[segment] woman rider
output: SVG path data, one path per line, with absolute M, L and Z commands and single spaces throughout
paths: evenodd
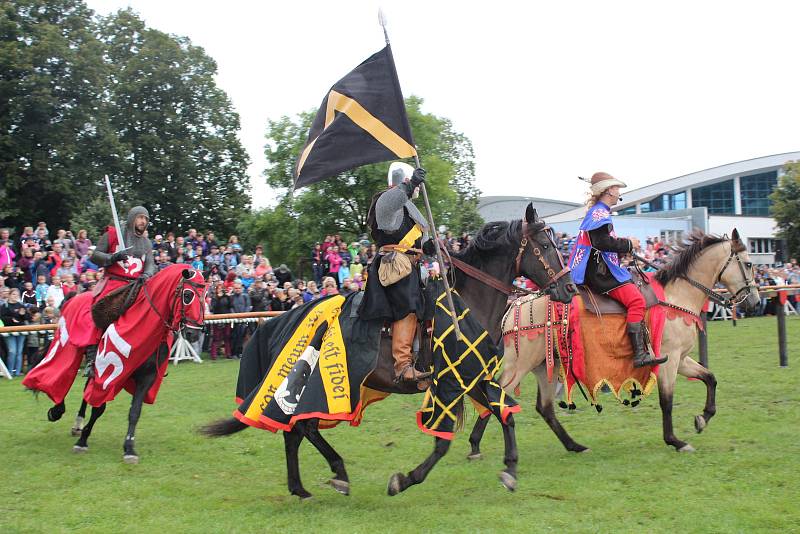
M 634 367 L 641 367 L 665 363 L 668 358 L 654 358 L 647 349 L 644 338 L 643 322 L 646 308 L 645 301 L 639 290 L 632 282 L 631 275 L 619 262 L 619 254 L 627 254 L 639 247 L 639 240 L 635 238 L 619 238 L 614 234 L 610 208 L 620 201 L 620 188 L 627 187 L 625 183 L 604 172 L 596 172 L 591 179 L 591 196 L 587 202 L 587 213 L 581 225 L 577 241 L 572 251 L 569 264 L 576 284 L 584 284 L 596 293 L 606 294 L 627 308 L 627 331 L 633 350 Z

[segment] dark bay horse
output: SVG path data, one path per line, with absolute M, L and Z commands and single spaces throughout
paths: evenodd
M 84 391 L 84 401 L 92 405 L 91 415 L 87 423 L 77 430 L 79 437 L 73 448 L 77 454 L 88 451 L 88 441 L 95 423 L 104 412 L 107 404 L 123 387 L 132 393 L 128 430 L 123 446 L 123 460 L 127 463 L 138 463 L 139 457 L 134 448 L 135 430 L 144 402 L 153 403 L 165 371 L 169 352 L 167 340 L 171 333 L 184 328 L 201 328 L 205 306 L 203 301 L 205 284 L 201 273 L 188 269 L 181 265 L 173 265 L 161 271 L 145 282 L 137 298 L 127 311 L 103 333 L 93 367 L 93 375 L 87 381 Z M 83 324 L 78 316 L 91 307 L 92 295 L 87 292 L 73 298 L 64 306 L 56 335 L 44 359 L 29 373 L 23 384 L 32 390 L 45 392 L 55 403 L 48 411 L 48 421 L 58 421 L 65 412 L 64 397 L 74 381 L 86 347 L 80 331 Z
M 472 274 L 456 270 L 455 287 L 476 318 L 496 343 L 500 337 L 500 320 L 506 308 L 509 293 L 514 290 L 511 284 L 520 274 L 534 281 L 555 300 L 568 303 L 577 291 L 554 243 L 551 231 L 537 216 L 530 204 L 523 220 L 489 223 L 480 231 L 473 243 L 462 252 L 453 255 L 454 260 L 466 263 Z M 303 439 L 308 439 L 326 459 L 334 476 L 330 484 L 340 493 L 349 494 L 349 480 L 343 459 L 319 432 L 319 419 L 298 420 L 290 431 L 284 432 L 289 492 L 303 499 L 312 497 L 301 483 L 298 456 L 298 450 Z M 422 393 L 414 383 L 395 383 L 390 343 L 382 343 L 375 368 L 365 381 L 365 386 L 387 393 L 412 394 Z M 447 453 L 451 441 L 436 436 L 433 452 L 418 466 L 406 475 L 398 473 L 390 478 L 388 493 L 393 496 L 413 485 L 421 483 L 439 460 Z M 503 425 L 505 444 L 504 462 L 507 468 L 500 474 L 501 481 L 510 491 L 516 488 L 516 467 L 518 459 L 513 415 L 509 415 Z M 210 437 L 229 435 L 248 427 L 234 418 L 218 420 L 205 426 L 199 431 Z M 489 276 L 494 287 L 479 279 L 481 273 Z

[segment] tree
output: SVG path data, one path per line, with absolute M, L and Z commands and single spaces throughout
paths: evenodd
M 770 196 L 772 203 L 770 210 L 777 223 L 779 237 L 787 240 L 789 252 L 789 257 L 797 257 L 800 253 L 800 162 L 790 162 L 784 168 L 785 173 L 780 179 L 777 186 Z
M 0 2 L 0 179 L 3 190 L 0 196 L 1 223 L 21 226 L 35 220 L 46 220 L 55 228 L 66 223 L 73 208 L 101 191 L 92 170 L 103 164 L 104 146 L 114 146 L 114 140 L 104 123 L 101 99 L 104 88 L 105 67 L 102 61 L 102 48 L 93 33 L 92 12 L 79 0 L 20 0 Z
M 247 156 L 238 139 L 239 119 L 225 93 L 215 85 L 216 63 L 187 38 L 172 36 L 146 26 L 136 14 L 127 9 L 105 18 L 96 18 L 81 0 L 0 0 L 0 225 L 19 226 L 43 219 L 56 228 L 92 209 L 89 201 L 103 195 L 103 174 L 111 175 L 119 201 L 130 205 L 143 204 L 149 209 L 156 229 L 213 229 L 222 234 L 233 231 L 242 214 L 249 210 Z
M 111 127 L 119 134 L 123 149 L 121 179 L 114 183 L 124 187 L 120 195 L 132 204 L 141 203 L 150 210 L 153 226 L 159 229 L 186 229 L 191 226 L 201 229 L 213 229 L 223 235 L 233 231 L 240 218 L 249 208 L 249 181 L 246 173 L 248 158 L 236 134 L 240 127 L 239 118 L 227 96 L 215 83 L 216 63 L 199 47 L 192 45 L 188 38 L 172 36 L 148 27 L 132 10 L 123 10 L 100 21 L 100 38 L 105 48 L 105 60 L 110 72 L 107 102 Z
M 278 205 L 254 214 L 238 229 L 248 242 L 265 242 L 273 256 L 295 264 L 298 258 L 307 256 L 311 247 L 326 234 L 339 233 L 346 239 L 358 238 L 368 233 L 366 218 L 372 195 L 386 187 L 387 163 L 363 166 L 291 194 L 292 174 L 297 156 L 301 151 L 316 110 L 301 113 L 293 119 L 286 117 L 268 123 L 266 154 L 270 166 L 265 172 L 267 184 L 278 191 Z M 427 182 L 432 211 L 437 225 L 445 225 L 458 231 L 476 229 L 482 222 L 477 212 L 477 200 L 479 193 L 474 184 L 474 166 L 471 142 L 462 134 L 455 131 L 449 120 L 422 112 L 423 99 L 413 96 L 406 99 L 406 108 L 422 163 L 428 172 Z

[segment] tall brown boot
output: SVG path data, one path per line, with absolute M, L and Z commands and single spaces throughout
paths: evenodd
M 634 367 L 638 368 L 646 366 L 651 366 L 665 363 L 668 357 L 655 358 L 650 353 L 645 342 L 645 335 L 643 323 L 639 322 L 637 323 L 627 323 L 627 332 L 633 348 L 633 353 Z
M 432 373 L 426 372 L 419 372 L 414 368 L 412 350 L 414 338 L 417 326 L 417 320 L 416 315 L 412 313 L 400 320 L 392 323 L 392 353 L 395 361 L 394 366 L 395 375 L 398 379 L 405 380 L 416 381 L 428 377 Z

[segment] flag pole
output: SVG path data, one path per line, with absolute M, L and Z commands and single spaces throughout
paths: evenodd
M 445 289 L 447 304 L 453 321 L 453 325 L 457 340 L 462 338 L 462 336 L 457 315 L 452 297 L 452 293 L 447 274 L 447 267 L 444 262 L 439 242 L 438 233 L 434 221 L 425 183 L 420 183 L 420 188 L 426 209 L 434 244 L 436 256 Z M 379 8 L 378 16 L 379 22 L 383 30 L 385 39 L 386 45 L 390 47 L 390 42 L 387 30 L 387 22 L 383 11 Z M 417 168 L 421 167 L 420 159 L 415 149 L 414 159 Z M 389 53 L 391 57 L 391 49 Z

